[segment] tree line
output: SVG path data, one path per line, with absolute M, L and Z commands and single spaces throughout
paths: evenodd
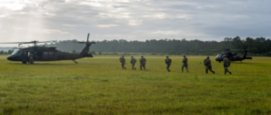
M 2 50 L 1 49 L 0 54 L 10 54 L 14 51 L 12 50 L 10 50 L 6 51 Z
M 163 39 L 157 40 L 153 39 L 144 41 L 128 41 L 123 39 L 119 40 L 110 40 L 96 41 L 96 44 L 91 45 L 90 50 L 93 50 L 95 54 L 95 52 L 125 52 L 144 53 L 161 54 L 165 54 L 184 55 L 182 54 L 191 55 L 214 55 L 222 52 L 226 49 L 232 49 L 233 52 L 243 52 L 246 47 L 249 54 L 254 55 L 271 55 L 271 40 L 263 37 L 259 37 L 255 38 L 247 37 L 246 39 L 242 39 L 238 36 L 235 37 L 226 37 L 222 42 L 212 41 L 190 40 L 183 39 L 179 40 L 173 39 Z M 78 44 L 79 41 L 75 40 L 66 40 L 62 41 L 59 41 L 55 43 L 46 44 L 46 46 L 57 47 L 58 50 L 69 52 L 80 52 L 84 48 L 85 44 Z

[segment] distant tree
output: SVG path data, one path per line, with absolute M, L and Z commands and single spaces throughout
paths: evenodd
M 12 50 L 8 50 L 8 52 L 6 53 L 10 54 L 14 51 Z
M 233 48 L 237 49 L 241 49 L 244 48 L 243 42 L 239 36 L 236 36 L 236 37 L 232 39 L 232 44 Z
M 76 50 L 72 50 L 72 53 L 76 53 Z
M 246 39 L 242 39 L 238 36 L 235 37 L 226 37 L 222 42 L 212 41 L 190 40 L 184 39 L 186 38 L 180 39 L 162 39 L 156 40 L 158 39 L 152 39 L 144 41 L 128 41 L 123 39 L 119 40 L 112 40 L 110 41 L 106 40 L 100 41 L 96 41 L 96 44 L 91 45 L 90 49 L 94 51 L 98 50 L 100 55 L 100 52 L 124 52 L 147 53 L 172 54 L 176 55 L 183 54 L 196 54 L 196 55 L 205 53 L 211 55 L 217 54 L 222 52 L 220 51 L 209 51 L 215 49 L 227 49 L 225 48 L 234 49 L 243 49 L 247 45 L 250 54 L 258 54 L 262 55 L 262 54 L 266 55 L 270 52 L 271 46 L 271 40 L 263 37 L 253 38 L 247 37 Z M 76 40 L 65 40 L 63 41 L 59 41 L 53 44 L 47 44 L 47 46 L 53 47 L 57 47 L 58 50 L 63 51 L 76 53 L 76 51 L 81 51 L 85 46 L 85 44 L 71 43 L 72 42 L 79 42 Z M 206 49 L 206 51 L 201 51 L 199 50 Z M 111 54 L 113 53 L 108 53 Z
M 94 51 L 89 51 L 90 54 L 96 54 L 96 52 Z

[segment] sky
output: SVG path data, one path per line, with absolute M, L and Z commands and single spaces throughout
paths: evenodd
M 87 37 L 87 33 L 90 33 L 90 40 L 97 41 L 119 39 L 144 41 L 150 39 L 180 39 L 209 41 L 210 40 L 221 41 L 226 37 L 231 37 L 240 36 L 243 40 L 247 37 L 263 37 L 270 38 L 271 34 L 270 30 L 271 28 L 271 1 L 269 0 L 0 0 L 0 42 L 22 42 L 35 40 L 39 41 L 54 40 L 69 40 L 76 39 L 80 41 L 85 41 Z

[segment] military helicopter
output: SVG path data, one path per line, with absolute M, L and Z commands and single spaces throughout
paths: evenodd
M 68 60 L 72 60 L 77 64 L 78 62 L 74 61 L 77 59 L 87 57 L 94 57 L 90 54 L 88 54 L 89 50 L 89 46 L 90 48 L 91 44 L 95 44 L 95 42 L 89 42 L 89 34 L 88 34 L 86 42 L 76 42 L 81 44 L 85 43 L 86 45 L 80 53 L 81 54 L 74 54 L 63 52 L 56 50 L 56 47 L 49 47 L 41 46 L 37 46 L 37 43 L 43 43 L 52 42 L 56 42 L 54 41 L 44 41 L 38 42 L 40 41 L 24 42 L 10 42 L 0 43 L 3 44 L 19 44 L 19 49 L 14 50 L 14 51 L 11 55 L 7 57 L 8 60 L 13 61 L 20 61 L 24 64 L 27 64 L 25 63 L 29 62 L 29 56 L 32 52 L 33 56 L 33 60 L 36 61 L 51 61 Z M 25 44 L 32 44 L 33 42 L 34 46 L 25 48 L 20 48 L 20 45 Z
M 215 60 L 220 62 L 224 60 L 223 59 L 225 54 L 227 58 L 231 61 L 241 61 L 242 63 L 242 60 L 247 59 L 252 59 L 252 57 L 247 57 L 247 49 L 246 51 L 247 47 L 245 49 L 244 47 L 244 52 L 243 56 L 239 56 L 235 55 L 238 54 L 234 52 L 230 52 L 230 49 L 224 49 L 227 51 L 217 55 Z

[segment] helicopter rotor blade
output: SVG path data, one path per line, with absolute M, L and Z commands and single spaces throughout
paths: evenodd
M 89 41 L 89 36 L 90 34 L 88 32 L 87 41 L 88 43 Z
M 0 44 L 18 44 L 18 48 L 21 48 L 19 47 L 23 44 L 34 44 L 35 47 L 37 44 L 38 43 L 45 43 L 52 42 L 56 42 L 56 40 L 52 40 L 50 41 L 38 41 L 24 42 L 0 42 Z
M 0 44 L 27 44 L 32 42 L 0 42 Z
M 38 41 L 24 42 L 0 42 L 0 44 L 25 44 L 38 43 L 43 43 L 52 42 L 56 42 L 56 40 L 52 40 L 50 41 Z

